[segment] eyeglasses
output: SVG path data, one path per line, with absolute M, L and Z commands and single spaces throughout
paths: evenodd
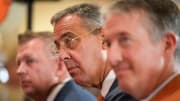
M 80 37 L 84 37 L 88 35 L 90 35 L 90 33 L 98 33 L 100 30 L 100 28 L 95 28 L 95 29 L 89 32 L 87 33 L 89 34 L 84 34 L 82 35 L 76 34 L 72 32 L 67 32 L 62 35 L 59 39 L 55 41 L 55 45 L 56 44 L 58 48 L 61 48 L 61 44 L 62 45 L 69 49 L 73 49 L 77 47 L 80 41 Z

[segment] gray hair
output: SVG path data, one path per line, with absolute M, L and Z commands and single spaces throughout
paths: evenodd
M 179 38 L 180 30 L 179 25 L 180 27 L 180 11 L 176 4 L 173 1 L 169 0 L 120 0 L 111 5 L 110 10 L 111 11 L 116 10 L 124 12 L 129 12 L 137 10 L 143 10 L 148 16 L 147 15 L 149 22 L 150 22 L 148 26 L 151 30 L 150 31 L 152 39 L 154 42 L 158 41 L 168 32 L 173 32 L 177 35 L 177 39 Z M 180 55 L 180 48 L 179 41 L 178 39 L 177 46 L 175 56 L 177 61 L 179 60 L 178 55 Z M 152 26 L 149 26 L 150 25 Z
M 55 43 L 54 44 L 53 33 L 49 32 L 26 32 L 22 34 L 19 34 L 18 37 L 18 43 L 20 46 L 30 41 L 35 39 L 39 39 L 44 42 L 44 43 L 46 46 L 47 52 L 50 52 L 50 57 L 57 59 L 58 59 L 59 55 L 59 52 L 57 47 Z
M 51 19 L 51 24 L 55 25 L 53 24 L 55 24 L 64 17 L 70 14 L 74 14 L 78 15 L 84 22 L 82 23 L 85 24 L 86 28 L 90 30 L 98 29 L 102 27 L 103 23 L 103 19 L 98 6 L 97 6 L 93 4 L 84 3 L 82 4 L 78 4 L 65 9 L 61 11 L 60 11 L 54 15 Z

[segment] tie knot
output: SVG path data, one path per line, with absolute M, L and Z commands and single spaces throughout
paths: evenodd
M 103 101 L 104 98 L 100 92 L 97 98 L 97 101 Z

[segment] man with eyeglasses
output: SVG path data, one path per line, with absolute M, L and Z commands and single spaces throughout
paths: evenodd
M 60 54 L 61 59 L 63 59 L 66 65 L 69 72 L 76 82 L 82 86 L 89 87 L 95 87 L 101 89 L 101 96 L 98 97 L 98 101 L 103 101 L 101 100 L 108 101 L 134 101 L 134 99 L 128 95 L 119 90 L 117 86 L 117 81 L 113 71 L 112 70 L 108 65 L 106 61 L 106 51 L 102 50 L 102 38 L 100 35 L 100 31 L 103 23 L 101 15 L 97 6 L 90 4 L 79 4 L 65 9 L 59 12 L 52 17 L 51 22 L 53 24 L 54 28 L 55 38 L 55 42 L 59 48 Z

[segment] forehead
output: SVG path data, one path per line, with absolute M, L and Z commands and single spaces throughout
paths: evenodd
M 146 16 L 145 13 L 139 11 L 135 11 L 126 13 L 126 12 L 115 11 L 111 13 L 107 18 L 105 22 L 105 24 L 103 30 L 106 37 L 106 35 L 110 36 L 115 34 L 112 33 L 118 33 L 116 32 L 122 33 L 120 32 L 134 33 L 136 34 L 141 33 L 145 31 L 146 31 L 145 26 L 146 20 L 144 20 L 144 16 Z
M 86 31 L 86 29 L 84 25 L 83 24 L 82 17 L 81 19 L 78 15 L 74 14 L 71 14 L 67 15 L 57 22 L 54 27 L 55 36 L 55 40 L 56 39 L 60 37 L 65 33 L 72 32 L 70 33 L 78 34 L 82 34 L 82 32 Z
M 39 39 L 34 39 L 29 41 L 25 43 L 24 43 L 18 47 L 17 56 L 17 58 L 23 57 L 25 55 L 29 55 L 43 53 L 40 51 L 44 49 L 44 43 Z

